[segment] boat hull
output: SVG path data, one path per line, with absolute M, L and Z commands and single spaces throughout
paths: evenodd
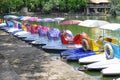
M 101 61 L 103 60 L 107 60 L 106 59 L 104 52 L 103 54 L 99 54 L 86 57 L 82 58 L 79 59 L 79 63 L 82 64 L 88 64 Z M 101 53 L 102 53 L 102 52 L 101 51 Z
M 56 52 L 60 52 L 71 49 L 76 48 L 81 48 L 82 47 L 80 43 L 80 45 L 70 44 L 62 44 L 60 40 L 56 41 L 54 41 L 53 43 L 53 41 L 48 43 L 47 45 L 42 46 L 42 49 L 46 51 L 47 52 L 54 52 L 52 51 Z M 70 46 L 72 47 L 69 47 Z
M 90 64 L 87 65 L 87 69 L 90 70 L 100 70 L 108 67 L 114 64 L 119 64 L 120 62 L 120 60 L 116 58 L 108 60 L 103 60 L 99 62 L 97 62 Z
M 120 63 L 118 64 L 114 64 L 109 67 L 102 70 L 101 73 L 104 75 L 119 75 L 120 73 Z

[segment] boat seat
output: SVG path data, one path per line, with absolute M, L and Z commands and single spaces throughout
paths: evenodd
M 32 24 L 31 27 L 31 33 L 34 34 L 38 33 L 38 26 L 36 24 Z
M 47 36 L 49 40 L 56 40 L 60 39 L 60 30 L 57 28 L 52 28 L 47 32 Z
M 73 43 L 76 44 L 81 44 L 82 42 L 82 35 L 81 34 L 77 34 L 73 39 Z
M 51 29 L 48 27 L 44 27 L 46 26 L 43 27 L 38 29 L 38 33 L 40 37 L 45 36 L 47 36 L 47 32 Z
M 61 41 L 64 45 L 65 44 L 73 43 L 73 38 L 72 37 L 70 38 L 69 36 L 69 39 L 66 32 L 64 33 L 62 33 L 61 36 Z
M 22 29 L 23 31 L 27 31 L 27 29 L 25 25 L 22 25 Z
M 100 50 L 100 47 L 96 44 L 94 39 L 87 39 L 90 50 L 96 51 Z
M 87 39 L 89 37 L 88 34 L 87 34 L 83 32 L 79 34 L 76 34 L 73 38 L 69 33 L 63 32 L 61 35 L 61 40 L 63 44 L 70 44 L 68 43 L 77 44 L 82 44 L 82 39 L 85 38 Z
M 6 23 L 8 28 L 9 27 L 10 28 L 15 26 L 13 22 L 12 21 L 7 21 Z
M 99 48 L 103 48 L 103 37 L 101 36 L 99 36 L 97 40 L 95 42 L 98 47 L 99 45 Z

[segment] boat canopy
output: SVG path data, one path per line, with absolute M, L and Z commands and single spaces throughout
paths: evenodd
M 80 25 L 78 26 L 91 27 L 91 28 L 94 27 L 98 27 L 102 26 L 106 24 L 109 24 L 109 22 L 101 20 L 85 20 L 77 25 Z
M 111 30 L 115 31 L 120 30 L 120 24 L 116 23 L 109 23 L 111 24 L 107 24 L 100 27 L 99 28 L 107 30 Z

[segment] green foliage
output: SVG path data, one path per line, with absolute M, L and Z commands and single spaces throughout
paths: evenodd
M 28 6 L 32 9 L 33 9 L 40 4 L 40 1 L 38 0 L 28 0 L 27 2 L 27 6 Z
M 78 9 L 79 10 L 82 6 L 86 6 L 87 3 L 86 0 L 69 0 L 69 5 L 68 3 L 69 9 L 70 10 L 76 11 Z
M 87 1 L 85 0 L 63 0 L 61 1 L 60 2 L 60 10 L 63 11 L 73 11 L 73 12 L 78 10 L 82 7 L 87 5 Z
M 49 3 L 51 2 L 46 2 L 43 7 L 43 10 L 47 13 L 49 13 L 53 7 L 53 4 Z
M 120 10 L 120 0 L 111 0 L 112 4 L 112 9 L 115 8 L 113 9 Z
M 74 11 L 72 12 L 79 10 L 81 7 L 86 6 L 87 2 L 87 0 L 0 0 L 0 12 L 2 13 L 6 13 L 7 11 L 7 13 L 11 11 L 18 11 L 22 9 L 20 8 L 27 7 L 31 10 L 33 11 L 34 9 L 39 8 L 43 11 L 48 13 L 52 11 L 53 10 L 59 9 L 59 11 L 64 12 L 70 12 Z
M 116 9 L 117 10 L 119 10 L 120 12 L 120 4 L 117 4 Z
M 120 0 L 111 0 L 112 8 L 111 7 L 111 12 L 112 16 L 114 13 L 116 16 L 117 13 L 115 12 L 120 12 Z
M 47 13 L 48 13 L 54 8 L 58 6 L 59 6 L 60 0 L 50 0 L 43 5 L 43 10 Z
M 0 0 L 1 1 L 0 6 L 1 13 L 2 12 L 10 12 L 12 10 L 18 10 L 16 9 L 22 5 L 20 4 L 22 4 L 24 3 L 20 0 Z M 19 5 L 18 6 L 18 4 L 19 4 Z

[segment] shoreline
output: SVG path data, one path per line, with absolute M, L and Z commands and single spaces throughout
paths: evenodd
M 29 45 L 23 41 L 20 40 L 15 37 L 12 36 L 7 33 L 0 30 L 0 54 L 1 52 L 0 59 L 0 63 L 3 65 L 0 65 L 0 80 L 96 80 L 96 79 L 88 75 L 83 72 L 79 71 L 75 71 L 71 66 L 66 63 L 56 59 L 56 58 L 49 56 L 51 55 L 45 52 L 41 49 L 38 49 Z

